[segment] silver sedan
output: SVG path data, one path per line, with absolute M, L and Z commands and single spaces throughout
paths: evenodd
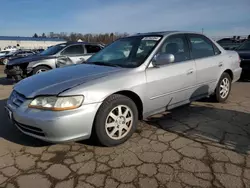
M 123 143 L 134 133 L 139 119 L 144 119 L 154 114 L 166 111 L 204 97 L 212 96 L 217 102 L 225 102 L 230 93 L 231 84 L 239 79 L 241 72 L 239 55 L 233 51 L 226 51 L 216 43 L 207 37 L 198 33 L 178 32 L 155 32 L 134 35 L 117 40 L 93 56 L 84 64 L 57 69 L 27 78 L 15 85 L 14 89 L 7 102 L 6 108 L 12 121 L 23 133 L 48 142 L 61 142 L 88 139 L 91 135 L 96 136 L 100 143 L 106 146 L 113 146 Z

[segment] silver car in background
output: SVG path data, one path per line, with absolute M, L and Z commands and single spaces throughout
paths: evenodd
M 77 64 L 83 63 L 95 53 L 99 51 L 105 47 L 100 44 L 81 42 L 69 42 L 67 43 L 63 43 L 50 47 L 46 50 L 38 54 L 26 57 L 19 58 L 10 60 L 7 64 L 5 68 L 5 73 L 7 76 L 7 78 L 13 78 L 17 81 L 30 76 L 56 68 Z
M 197 33 L 179 32 L 155 32 L 135 35 L 120 39 L 109 45 L 91 57 L 85 64 L 57 69 L 27 78 L 16 84 L 7 102 L 7 109 L 10 118 L 20 131 L 26 134 L 48 142 L 61 142 L 87 139 L 92 135 L 96 136 L 100 143 L 106 146 L 113 146 L 123 143 L 134 133 L 139 119 L 144 119 L 154 114 L 166 111 L 204 97 L 212 95 L 217 102 L 224 102 L 228 98 L 231 88 L 231 84 L 239 79 L 241 72 L 239 55 L 233 51 L 226 51 L 206 36 Z

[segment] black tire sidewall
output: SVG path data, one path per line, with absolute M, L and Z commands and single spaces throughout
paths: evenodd
M 225 102 L 229 96 L 231 91 L 231 84 L 232 80 L 229 74 L 225 72 L 224 72 L 220 78 L 220 79 L 217 85 L 216 92 L 216 100 L 219 102 Z M 224 98 L 221 97 L 220 92 L 220 87 L 221 83 L 224 78 L 227 78 L 229 81 L 229 90 L 228 95 Z
M 100 143 L 105 146 L 113 146 L 118 145 L 125 142 L 128 138 L 130 138 L 136 129 L 138 121 L 138 111 L 136 106 L 134 102 L 129 98 L 125 96 L 121 95 L 110 96 L 112 97 L 103 102 L 103 103 L 97 112 L 94 124 L 94 130 L 97 137 Z M 117 106 L 119 105 L 124 105 L 128 106 L 131 110 L 133 114 L 133 123 L 129 133 L 126 136 L 119 140 L 115 140 L 109 137 L 106 132 L 105 127 L 106 119 L 111 110 Z

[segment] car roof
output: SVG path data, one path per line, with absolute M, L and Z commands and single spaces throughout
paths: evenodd
M 202 33 L 187 31 L 157 31 L 155 32 L 138 33 L 133 36 L 137 36 L 140 35 L 138 36 L 143 35 L 161 35 L 165 36 L 171 34 L 176 34 L 181 33 L 179 34 L 184 33 L 196 34 L 200 34 Z
M 80 44 L 85 45 L 100 45 L 100 43 L 96 43 L 82 42 L 68 42 L 64 43 L 57 44 L 59 45 L 63 45 L 61 44 L 68 45 Z

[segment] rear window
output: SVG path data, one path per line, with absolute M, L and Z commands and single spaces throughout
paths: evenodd
M 199 35 L 189 35 L 189 39 L 191 44 L 191 52 L 192 56 L 194 59 L 201 58 L 209 57 L 215 55 L 214 50 L 213 43 L 209 40 L 203 36 Z

